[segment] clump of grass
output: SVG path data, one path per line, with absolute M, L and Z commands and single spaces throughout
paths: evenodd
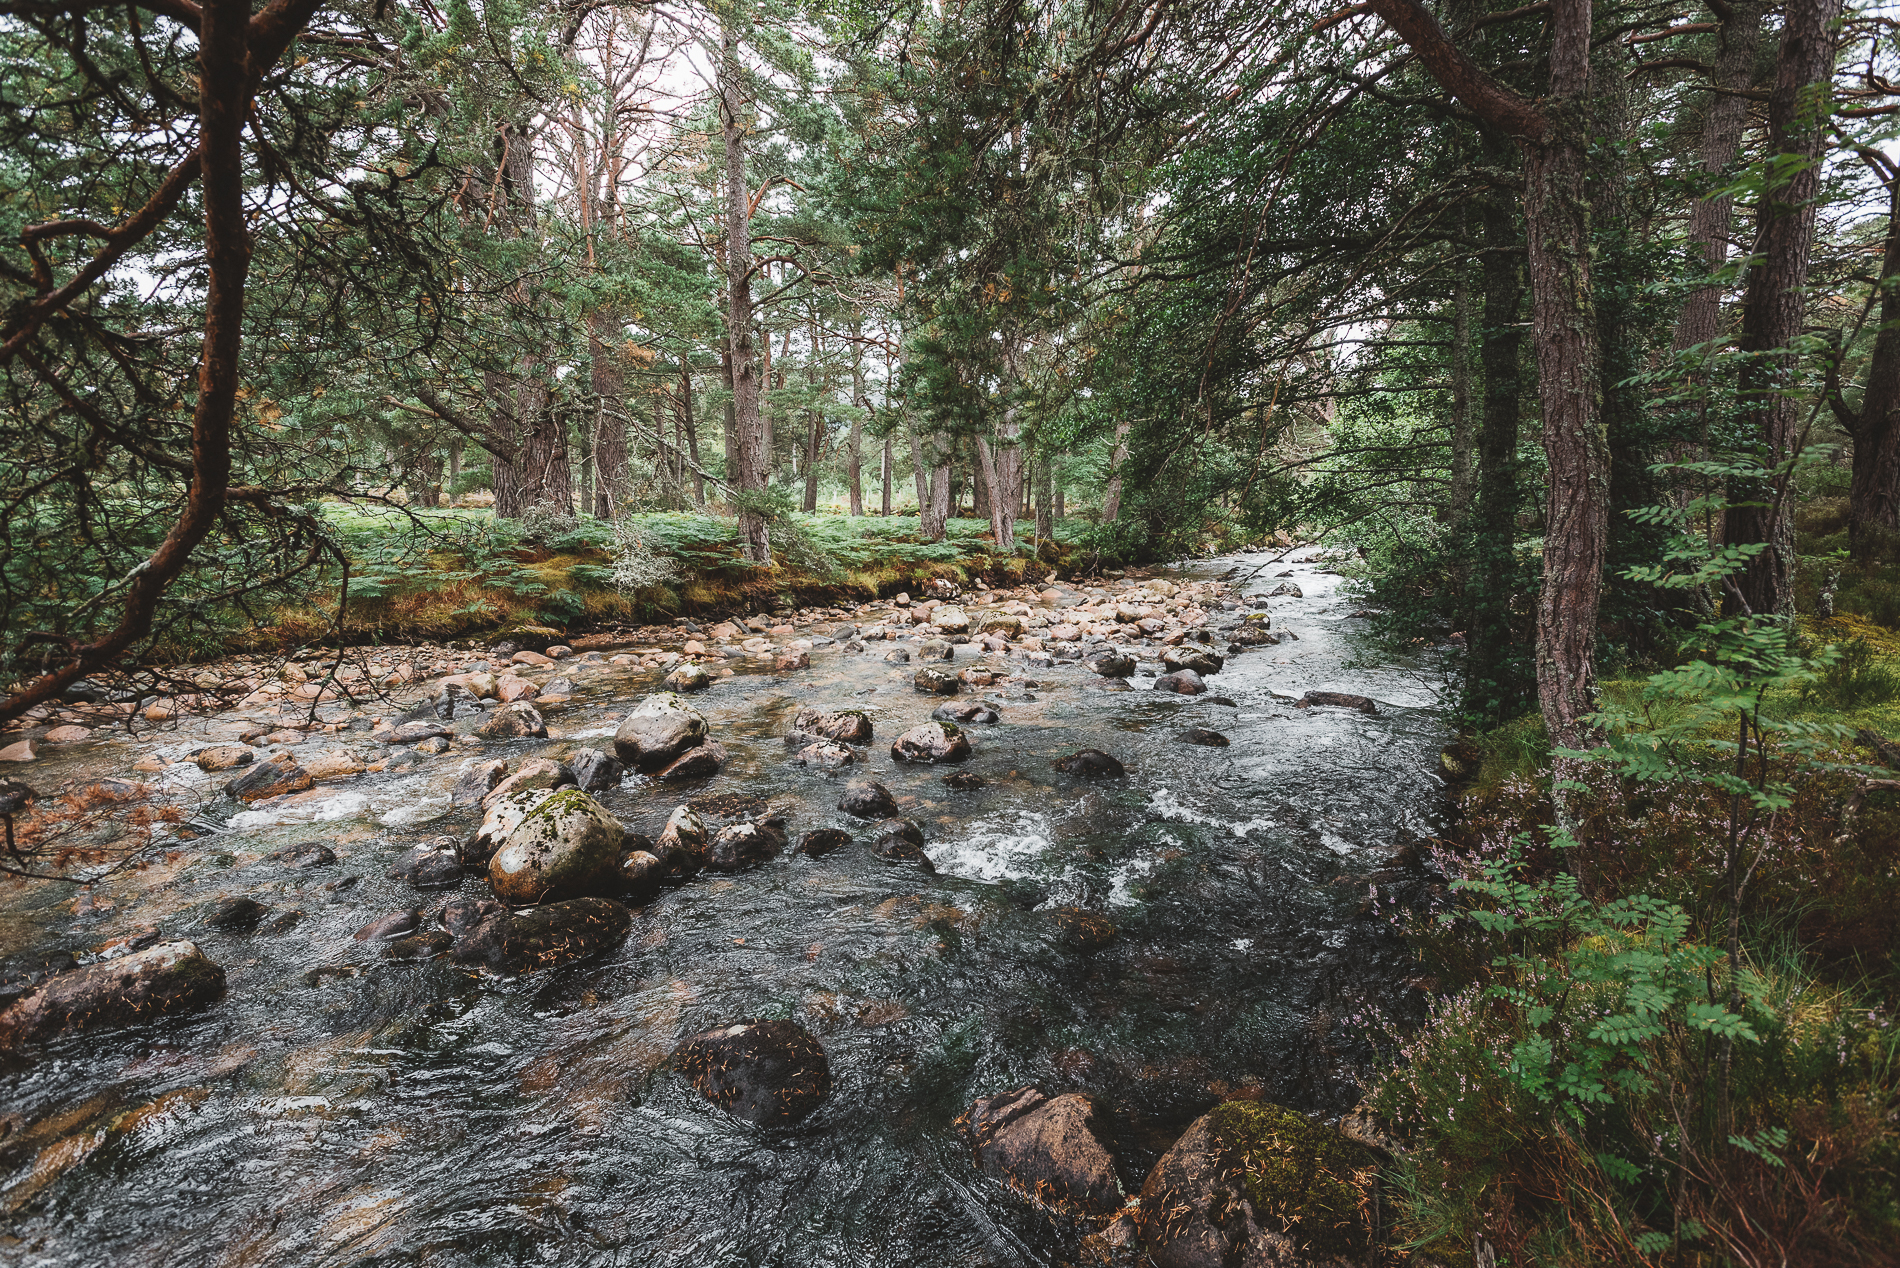
M 1803 691 L 1804 701 L 1817 702 L 1838 709 L 1854 709 L 1891 702 L 1900 696 L 1900 668 L 1864 638 L 1857 636 L 1835 645 L 1836 656 Z

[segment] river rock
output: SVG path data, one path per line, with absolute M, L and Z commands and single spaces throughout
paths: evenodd
M 749 820 L 727 826 L 714 835 L 707 849 L 705 866 L 711 871 L 736 872 L 768 861 L 782 851 L 786 843 L 785 833 L 770 820 L 754 821 Z
M 499 759 L 470 762 L 458 777 L 451 790 L 451 804 L 458 806 L 478 805 L 484 802 L 506 776 L 507 761 Z
M 1210 747 L 1229 747 L 1229 739 L 1221 733 L 1201 727 L 1192 727 L 1177 733 L 1174 737 L 1177 742 Z
M 608 791 L 618 787 L 624 773 L 624 767 L 616 757 L 598 749 L 585 749 L 571 758 L 569 764 L 573 772 L 575 784 L 583 791 L 590 793 Z
M 202 922 L 208 927 L 228 932 L 251 932 L 271 910 L 265 905 L 245 896 L 237 896 L 224 899 L 217 904 Z
M 954 695 L 960 690 L 960 682 L 958 676 L 948 669 L 927 666 L 918 670 L 913 677 L 914 689 L 921 693 L 940 695 Z
M 700 745 L 688 750 L 656 774 L 655 778 L 664 782 L 675 782 L 709 777 L 718 773 L 730 758 L 727 751 L 718 741 L 708 740 Z
M 486 867 L 496 850 L 535 807 L 553 794 L 549 789 L 529 789 L 510 792 L 489 799 L 484 808 L 484 818 L 476 832 L 463 847 L 463 860 L 466 865 Z
M 1185 695 L 1196 695 L 1205 691 L 1206 687 L 1199 674 L 1192 669 L 1184 669 L 1158 676 L 1154 683 L 1154 690 Z
M 313 786 L 313 778 L 289 754 L 281 753 L 246 769 L 243 774 L 224 785 L 223 792 L 248 804 L 287 793 L 305 791 Z
M 979 1099 L 968 1115 L 970 1137 L 978 1165 L 1022 1195 L 1062 1214 L 1093 1219 L 1113 1215 L 1125 1202 L 1105 1115 L 1087 1094 L 1070 1093 L 1051 1098 L 1031 1086 Z
M 898 819 L 886 821 L 877 825 L 870 850 L 874 856 L 888 863 L 915 863 L 926 872 L 935 874 L 935 866 L 924 851 L 922 829 L 912 820 Z
M 873 724 L 865 712 L 854 710 L 829 712 L 812 708 L 803 708 L 792 719 L 792 730 L 844 743 L 853 744 L 866 744 L 873 737 Z
M 199 752 L 192 759 L 202 772 L 213 773 L 250 765 L 256 759 L 256 751 L 247 745 L 238 744 L 234 745 L 214 745 Z
M 921 584 L 920 590 L 926 597 L 945 602 L 958 598 L 962 593 L 958 584 L 946 577 L 933 577 Z
M 820 1043 L 804 1028 L 789 1020 L 750 1020 L 706 1031 L 684 1040 L 672 1053 L 673 1066 L 704 1098 L 736 1117 L 759 1126 L 788 1126 L 809 1116 L 830 1095 L 831 1079 L 827 1057 Z
M 385 873 L 387 878 L 406 881 L 420 888 L 438 888 L 453 885 L 463 877 L 464 869 L 452 842 L 446 845 L 419 845 L 397 856 Z
M 453 734 L 452 729 L 433 721 L 413 721 L 373 730 L 371 738 L 378 743 L 389 745 L 411 745 L 436 736 L 448 736 Z
M 825 770 L 834 770 L 842 768 L 857 760 L 857 756 L 850 747 L 827 740 L 820 740 L 798 751 L 793 760 L 809 768 Z
M 1224 665 L 1222 656 L 1196 646 L 1184 646 L 1166 648 L 1162 653 L 1162 663 L 1165 669 L 1171 672 L 1187 670 L 1204 677 L 1220 672 Z
M 947 634 L 966 634 L 970 631 L 971 621 L 963 609 L 953 604 L 944 604 L 931 612 L 930 623 L 934 628 Z
M 953 661 L 955 656 L 954 645 L 941 639 L 926 639 L 917 649 L 918 658 L 927 661 Z
M 458 963 L 483 965 L 499 972 L 526 973 L 607 951 L 621 943 L 631 926 L 632 913 L 624 904 L 604 898 L 584 897 L 541 905 L 531 911 L 517 914 L 505 910 L 495 914 L 455 941 L 449 955 Z
M 0 748 L 0 762 L 25 763 L 37 760 L 37 741 L 28 736 Z
M 226 985 L 224 971 L 190 941 L 172 941 L 48 977 L 0 1011 L 0 1051 L 6 1051 L 71 1030 L 96 1031 L 135 1024 L 160 1014 L 204 1007 L 223 997 Z
M 1365 696 L 1347 693 L 1323 691 L 1309 691 L 1293 707 L 1298 708 L 1308 708 L 1316 706 L 1335 707 L 1354 709 L 1369 715 L 1377 715 L 1379 711 L 1374 701 Z
M 690 749 L 702 745 L 707 739 L 709 728 L 704 716 L 671 691 L 648 695 L 619 726 L 614 738 L 614 748 L 621 761 L 642 771 L 655 771 L 669 765 Z
M 1084 665 L 1099 676 L 1107 678 L 1126 678 L 1134 674 L 1136 667 L 1135 659 L 1113 648 L 1104 648 L 1090 653 L 1084 657 Z
M 488 871 L 491 886 L 502 901 L 517 905 L 550 902 L 617 892 L 620 845 L 626 829 L 591 797 L 575 788 L 555 792 L 528 812 L 491 858 Z
M 501 781 L 483 799 L 484 803 L 491 803 L 518 791 L 546 790 L 551 792 L 564 787 L 575 786 L 578 781 L 572 768 L 565 763 L 547 758 L 529 758 L 511 775 Z
M 886 662 L 896 664 L 908 663 L 911 659 L 910 652 L 902 648 L 897 648 L 888 652 L 885 658 Z
M 894 815 L 897 808 L 895 800 L 887 787 L 875 781 L 854 781 L 846 786 L 838 804 L 840 810 L 859 818 L 879 818 Z
M 302 869 L 333 864 L 338 860 L 333 848 L 319 842 L 312 842 L 286 847 L 272 853 L 266 857 L 287 868 Z
M 1011 639 L 1020 637 L 1024 631 L 1024 623 L 1021 617 L 1012 614 L 996 613 L 985 617 L 978 628 L 978 632 L 984 634 L 1001 634 Z
M 1372 1242 L 1364 1214 L 1377 1173 L 1370 1151 L 1333 1129 L 1319 1126 L 1297 1113 L 1262 1101 L 1229 1101 L 1198 1119 L 1152 1169 L 1142 1187 L 1137 1222 L 1147 1251 L 1156 1268 L 1223 1268 L 1234 1264 L 1262 1265 L 1357 1262 Z
M 1097 951 L 1112 944 L 1118 936 L 1118 930 L 1107 918 L 1079 907 L 1065 906 L 1052 909 L 1049 914 L 1061 932 L 1066 943 L 1076 950 L 1087 952 Z
M 538 686 L 530 680 L 511 673 L 505 673 L 497 680 L 495 698 L 505 703 L 520 701 L 531 700 L 540 694 Z
M 673 874 L 673 870 L 656 854 L 644 849 L 636 849 L 624 854 L 619 863 L 620 877 L 627 894 L 637 903 L 647 901 L 658 891 L 662 883 Z
M 705 866 L 710 833 L 701 817 L 687 805 L 675 807 L 656 844 L 656 854 L 671 866 L 677 861 L 684 872 L 696 871 Z
M 773 665 L 776 671 L 785 672 L 808 669 L 811 663 L 809 652 L 803 649 L 795 648 L 779 652 Z
M 1053 764 L 1057 770 L 1080 778 L 1093 779 L 1122 778 L 1126 773 L 1124 766 L 1118 759 L 1098 749 L 1086 748 L 1068 756 L 1057 760 Z
M 423 931 L 388 942 L 379 953 L 379 959 L 395 962 L 412 962 L 429 960 L 441 955 L 452 946 L 454 939 L 450 934 L 440 931 Z
M 953 771 L 941 776 L 941 782 L 953 789 L 964 791 L 979 789 L 986 786 L 987 781 L 972 772 L 964 771 Z
M 432 699 L 427 711 L 438 721 L 450 722 L 480 715 L 483 711 L 479 696 L 466 685 L 455 682 L 446 682 Z M 488 679 L 489 697 L 493 695 L 493 677 L 484 675 Z
M 407 935 L 417 929 L 421 922 L 421 908 L 410 908 L 404 910 L 386 914 L 368 922 L 356 930 L 353 936 L 357 941 L 384 941 Z
M 342 779 L 362 773 L 365 767 L 355 754 L 344 748 L 306 750 L 299 758 L 299 763 L 315 781 Z M 418 743 L 416 749 L 427 752 L 445 751 L 449 742 L 439 736 Z
M 1283 582 L 1268 593 L 1268 597 L 1280 597 L 1303 598 L 1303 591 L 1298 584 L 1290 582 Z
M 804 833 L 799 839 L 795 847 L 796 853 L 814 857 L 821 857 L 852 843 L 853 837 L 843 830 L 834 828 L 819 828 Z
M 491 899 L 456 896 L 446 900 L 430 911 L 425 919 L 439 924 L 452 935 L 460 936 L 494 915 L 508 910 L 504 905 Z
M 911 728 L 902 734 L 890 747 L 893 760 L 909 762 L 942 763 L 962 761 L 971 755 L 971 746 L 968 739 L 955 724 L 938 721 L 928 721 Z
M 39 799 L 39 793 L 29 785 L 19 780 L 6 779 L 0 781 L 0 816 L 8 817 L 25 812 L 33 807 Z
M 946 702 L 933 710 L 930 717 L 934 720 L 962 724 L 994 724 L 1000 722 L 1000 714 L 993 708 L 986 704 L 978 702 Z
M 476 729 L 476 734 L 486 739 L 544 738 L 547 734 L 546 724 L 540 713 L 527 701 L 522 700 L 504 705 L 485 718 Z
M 710 687 L 712 681 L 711 677 L 704 667 L 696 663 L 689 662 L 676 667 L 663 678 L 662 683 L 669 691 L 688 693 L 705 690 Z

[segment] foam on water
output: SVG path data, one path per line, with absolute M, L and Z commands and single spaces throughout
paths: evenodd
M 1048 818 L 1035 812 L 1020 811 L 1009 814 L 974 820 L 963 837 L 926 847 L 926 852 L 940 872 L 972 880 L 996 880 L 1020 878 L 1032 874 L 1053 843 Z

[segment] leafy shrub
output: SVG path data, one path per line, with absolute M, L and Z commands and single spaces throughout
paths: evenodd
M 674 580 L 680 575 L 676 560 L 659 554 L 650 538 L 630 516 L 614 524 L 609 552 L 612 559 L 610 579 L 613 586 L 625 594 Z
M 518 520 L 521 533 L 526 539 L 545 544 L 562 535 L 574 531 L 580 523 L 569 506 L 550 501 L 541 501 L 524 508 Z
M 1856 637 L 1834 646 L 1835 656 L 1804 689 L 1803 696 L 1842 710 L 1889 702 L 1900 697 L 1900 670 L 1864 639 Z

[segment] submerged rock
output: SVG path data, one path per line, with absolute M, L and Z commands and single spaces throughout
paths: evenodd
M 932 710 L 931 719 L 961 724 L 994 724 L 1000 722 L 1000 714 L 989 705 L 978 702 L 947 703 Z
M 854 781 L 846 786 L 837 807 L 846 813 L 862 818 L 881 818 L 895 814 L 897 807 L 894 797 L 886 786 L 874 781 Z
M 707 849 L 706 867 L 713 871 L 734 872 L 769 861 L 783 850 L 787 840 L 783 831 L 773 820 L 743 821 L 724 828 L 714 835 Z
M 1307 708 L 1316 706 L 1350 708 L 1369 715 L 1378 715 L 1378 709 L 1374 701 L 1362 695 L 1324 691 L 1307 691 L 1294 707 Z
M 707 1100 L 736 1117 L 760 1126 L 788 1126 L 810 1116 L 831 1093 L 829 1063 L 821 1043 L 802 1027 L 788 1020 L 750 1020 L 702 1032 L 683 1041 L 672 1053 L 674 1068 Z
M 450 934 L 440 931 L 427 931 L 407 936 L 388 943 L 379 954 L 379 958 L 387 961 L 408 962 L 431 959 L 442 954 L 450 948 L 454 941 Z
M 527 814 L 489 861 L 489 882 L 499 898 L 515 905 L 617 893 L 620 846 L 626 829 L 591 797 L 577 789 L 565 789 L 549 796 Z
M 496 900 L 459 896 L 448 899 L 431 910 L 424 921 L 439 924 L 451 934 L 460 936 L 494 915 L 504 912 L 508 909 Z
M 270 909 L 265 905 L 245 896 L 237 896 L 221 900 L 205 918 L 203 923 L 208 927 L 228 932 L 248 932 L 255 929 Z
M 1225 735 L 1206 728 L 1192 727 L 1177 733 L 1174 738 L 1179 742 L 1210 747 L 1229 747 L 1229 740 Z
M 164 1013 L 201 1008 L 223 997 L 226 986 L 224 971 L 190 941 L 173 941 L 47 977 L 0 1012 L 0 1051 L 7 1051 L 69 1031 L 96 1031 L 132 1025 Z
M 927 666 L 918 670 L 913 677 L 913 687 L 920 693 L 940 695 L 956 695 L 960 688 L 960 681 L 957 675 L 949 670 L 937 667 Z
M 854 710 L 829 712 L 812 708 L 799 709 L 792 721 L 793 731 L 816 736 L 842 743 L 862 745 L 873 737 L 873 724 L 865 712 Z
M 421 924 L 422 914 L 420 908 L 411 908 L 378 917 L 362 926 L 352 936 L 359 941 L 382 941 L 404 936 L 416 930 Z
M 1119 935 L 1115 925 L 1104 917 L 1077 906 L 1056 907 L 1049 913 L 1068 945 L 1077 950 L 1088 952 L 1099 950 L 1112 944 Z
M 464 870 L 459 856 L 451 841 L 446 847 L 442 845 L 419 845 L 398 856 L 385 873 L 387 878 L 406 881 L 420 888 L 435 888 L 453 885 L 463 877 Z
M 892 759 L 908 762 L 941 763 L 963 761 L 971 755 L 971 746 L 968 739 L 955 724 L 930 720 L 905 731 L 891 746 Z
M 1053 764 L 1057 770 L 1082 778 L 1093 779 L 1118 778 L 1125 776 L 1126 772 L 1122 763 L 1114 757 L 1098 749 L 1086 748 L 1066 757 L 1056 760 Z
M 319 842 L 313 842 L 282 848 L 266 857 L 287 868 L 300 869 L 333 864 L 337 861 L 337 856 L 332 848 Z
M 1148 1253 L 1157 1268 L 1222 1268 L 1234 1264 L 1325 1263 L 1355 1259 L 1367 1251 L 1372 1237 L 1364 1216 L 1377 1172 L 1374 1158 L 1365 1147 L 1290 1110 L 1264 1102 L 1228 1101 L 1197 1120 L 1151 1171 L 1142 1189 L 1137 1220 Z
M 525 913 L 497 912 L 455 941 L 449 955 L 458 963 L 483 965 L 498 972 L 526 973 L 603 952 L 621 944 L 631 926 L 632 913 L 624 904 L 604 898 L 586 897 L 545 904 Z
M 813 857 L 820 857 L 851 844 L 853 839 L 849 833 L 837 828 L 818 828 L 805 833 L 799 838 L 794 852 Z
M 1031 1086 L 977 1100 L 969 1115 L 969 1133 L 978 1165 L 1026 1197 L 1066 1215 L 1095 1219 L 1113 1215 L 1125 1201 L 1105 1117 L 1091 1097 L 1077 1092 L 1050 1098 Z
M 964 791 L 979 789 L 986 786 L 987 781 L 980 776 L 968 771 L 953 771 L 941 776 L 941 782 L 953 789 Z
M 1154 683 L 1154 690 L 1186 695 L 1198 695 L 1206 690 L 1205 685 L 1198 673 L 1191 669 L 1183 669 L 1159 676 Z
M 287 753 L 279 753 L 265 761 L 252 765 L 241 775 L 224 785 L 224 792 L 232 797 L 250 803 L 292 792 L 306 791 L 314 785 L 314 778 Z

